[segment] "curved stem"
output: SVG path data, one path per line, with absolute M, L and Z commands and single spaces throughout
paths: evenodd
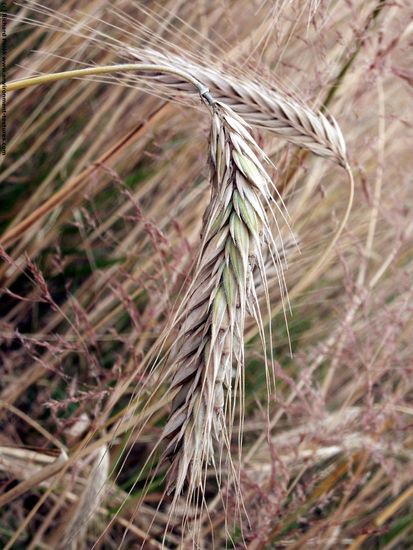
M 332 239 L 317 262 L 312 267 L 308 272 L 303 279 L 299 281 L 289 294 L 290 298 L 301 292 L 309 286 L 317 277 L 320 273 L 320 269 L 331 259 L 331 255 L 347 224 L 353 204 L 355 187 L 354 178 L 349 164 L 346 162 L 344 168 L 347 174 L 348 178 L 349 193 L 345 212 L 339 226 Z
M 128 63 L 124 64 L 107 65 L 70 70 L 56 73 L 42 75 L 15 81 L 6 84 L 6 92 L 10 92 L 27 88 L 32 86 L 49 83 L 61 80 L 103 74 L 108 74 L 133 71 L 138 72 L 151 72 L 171 74 L 180 78 L 192 84 L 201 96 L 212 106 L 214 101 L 207 87 L 191 75 L 184 71 L 166 66 L 153 64 Z

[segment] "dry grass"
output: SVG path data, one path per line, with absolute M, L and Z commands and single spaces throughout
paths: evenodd
M 254 186 L 235 150 L 248 144 L 261 163 L 262 158 L 235 115 L 235 129 L 218 113 L 219 141 L 212 137 L 212 169 L 206 169 L 210 113 L 182 80 L 163 75 L 136 78 L 129 73 L 60 82 L 11 94 L 8 101 L 8 155 L 2 161 L 0 196 L 2 374 L 0 456 L 2 498 L 0 546 L 15 549 L 56 548 L 56 540 L 82 548 L 192 548 L 195 529 L 200 548 L 410 548 L 413 540 L 411 468 L 412 362 L 412 305 L 411 94 L 411 9 L 408 2 L 245 2 L 143 3 L 72 0 L 41 6 L 30 3 L 12 6 L 8 24 L 10 79 L 97 65 L 143 61 L 150 55 L 202 75 L 214 95 L 252 125 L 253 138 L 271 159 L 266 169 L 287 207 L 298 250 L 278 208 L 283 204 L 258 167 L 260 185 Z M 348 203 L 347 176 L 342 168 L 348 157 L 355 176 L 355 199 L 348 224 L 341 230 Z M 284 264 L 291 302 L 287 332 L 284 318 L 285 290 L 279 279 Z M 207 353 L 188 352 L 189 363 L 179 354 L 198 337 Z M 247 214 L 239 202 L 237 181 L 243 173 L 241 188 L 254 208 Z M 190 484 L 180 497 L 167 494 L 167 478 L 181 490 L 188 473 Z M 276 393 L 267 393 L 267 381 L 275 376 Z M 225 148 L 226 177 L 217 162 Z M 348 153 L 334 120 L 340 122 Z M 233 205 L 219 217 L 226 200 Z M 161 458 L 165 448 L 172 465 Z

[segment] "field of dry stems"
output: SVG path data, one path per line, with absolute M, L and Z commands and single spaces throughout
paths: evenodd
M 6 550 L 167 549 L 411 549 L 413 545 L 413 116 L 413 8 L 410 0 L 164 0 L 54 0 L 7 2 L 3 48 L 8 83 L 43 75 L 42 83 L 10 84 L 7 95 L 7 151 L 0 161 L 0 547 Z M 90 68 L 93 74 L 77 73 L 52 79 L 51 74 Z

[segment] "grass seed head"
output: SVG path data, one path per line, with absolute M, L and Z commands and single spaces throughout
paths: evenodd
M 243 336 L 246 311 L 257 311 L 256 304 L 247 304 L 256 293 L 246 291 L 254 286 L 254 268 L 259 269 L 262 264 L 261 249 L 272 242 L 268 234 L 270 224 L 264 207 L 271 199 L 269 184 L 270 180 L 260 160 L 264 155 L 254 141 L 246 124 L 228 107 L 217 101 L 213 108 L 210 143 L 211 200 L 203 220 L 202 239 L 195 276 L 182 306 L 183 315 L 178 335 L 170 357 L 174 374 L 171 386 L 180 388 L 162 437 L 168 441 L 164 456 L 171 461 L 168 477 L 168 486 L 178 496 L 187 484 L 190 494 L 203 485 L 208 465 L 214 465 L 217 451 L 225 445 L 232 430 L 231 422 L 232 396 L 241 391 L 243 360 Z M 234 365 L 237 373 L 233 380 Z M 264 272 L 260 279 L 266 280 Z
M 345 167 L 347 157 L 346 146 L 341 130 L 333 117 L 314 110 L 303 103 L 269 87 L 264 84 L 240 78 L 235 78 L 221 70 L 202 65 L 191 59 L 187 59 L 181 56 L 149 49 L 138 49 L 129 47 L 121 51 L 125 57 L 147 63 L 157 63 L 187 71 L 210 89 L 215 98 L 234 109 L 226 122 L 229 132 L 233 131 L 237 139 L 243 140 L 246 149 L 251 142 L 247 129 L 237 113 L 249 124 L 269 131 L 300 147 L 309 150 L 315 154 L 334 161 Z M 159 75 L 154 78 L 148 77 L 159 89 L 194 92 L 186 82 L 170 75 Z

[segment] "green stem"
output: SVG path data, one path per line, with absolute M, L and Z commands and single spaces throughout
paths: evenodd
M 26 88 L 37 85 L 45 84 L 61 80 L 103 74 L 110 74 L 130 71 L 141 72 L 151 72 L 171 74 L 180 78 L 192 84 L 203 98 L 211 105 L 214 103 L 211 94 L 206 86 L 186 72 L 166 66 L 151 64 L 130 64 L 125 64 L 107 65 L 70 70 L 56 73 L 42 75 L 30 78 L 19 80 L 6 84 L 6 92 L 10 92 Z

